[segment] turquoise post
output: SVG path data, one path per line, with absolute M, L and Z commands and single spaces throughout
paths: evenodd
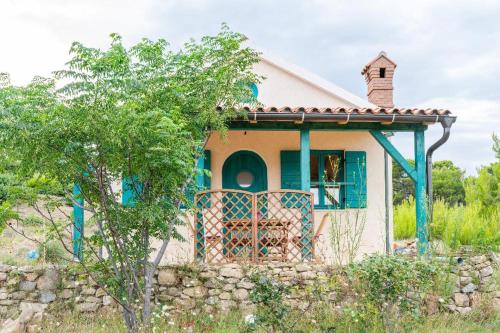
M 301 190 L 308 192 L 310 192 L 310 131 L 307 127 L 300 130 L 300 162 L 301 184 Z M 312 246 L 313 228 L 310 222 L 311 220 L 309 215 L 310 211 L 310 202 L 305 199 L 301 200 L 302 214 L 302 260 L 312 259 Z
M 203 262 L 205 258 L 205 234 L 203 224 L 203 215 L 200 208 L 204 205 L 199 204 L 196 208 L 197 219 L 197 223 L 195 227 L 196 245 L 197 252 L 196 259 L 201 262 Z M 204 190 L 204 181 L 205 157 L 203 153 L 199 158 L 197 162 L 197 166 L 196 185 L 196 191 Z
M 76 182 L 73 187 L 73 199 L 76 201 L 73 205 L 73 233 L 72 238 L 74 259 L 79 261 L 83 260 L 83 246 L 84 224 L 84 212 L 83 208 L 84 202 L 83 198 L 81 195 L 81 188 Z
M 310 191 L 310 132 L 308 128 L 304 128 L 300 130 L 300 161 L 301 183 L 301 190 L 308 192 Z
M 428 247 L 428 230 L 427 221 L 426 188 L 426 171 L 425 148 L 425 139 L 423 130 L 414 131 L 414 144 L 415 162 L 416 178 L 415 187 L 416 209 L 416 233 L 418 241 L 417 246 L 418 254 L 423 255 L 427 253 Z

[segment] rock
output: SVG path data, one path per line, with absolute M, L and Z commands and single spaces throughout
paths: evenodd
M 463 286 L 464 286 L 471 283 L 472 281 L 472 277 L 468 276 L 466 277 L 460 277 L 460 285 Z
M 470 307 L 456 307 L 456 311 L 460 313 L 460 314 L 464 314 L 468 313 L 472 311 L 472 308 Z
M 439 310 L 439 297 L 434 295 L 428 295 L 425 300 L 425 307 L 427 315 L 432 315 L 438 312 Z
M 64 291 L 60 292 L 59 297 L 63 299 L 70 299 L 73 295 L 73 291 L 70 289 L 64 289 L 62 290 Z
M 178 307 L 183 308 L 181 309 L 191 310 L 191 309 L 195 308 L 196 304 L 194 300 L 195 299 L 187 298 L 189 299 L 177 298 L 175 299 L 174 300 L 174 304 Z
M 479 255 L 481 256 L 475 256 L 470 258 L 470 262 L 475 265 L 485 262 L 487 259 L 488 258 L 484 255 Z
M 76 304 L 76 310 L 80 312 L 95 312 L 98 310 L 99 306 L 99 304 L 95 303 L 89 303 L 86 302 L 82 303 Z
M 24 333 L 25 327 L 24 329 L 24 325 L 20 323 L 18 319 L 14 320 L 8 318 L 3 324 L 2 328 L 0 329 L 0 333 Z
M 465 294 L 459 293 L 455 293 L 454 296 L 454 300 L 457 307 L 468 307 L 469 305 L 469 297 Z
M 108 295 L 104 295 L 106 296 L 103 296 L 103 298 L 102 302 L 104 306 L 109 306 L 115 303 L 114 302 L 114 301 L 112 297 Z
M 222 300 L 230 300 L 232 298 L 231 293 L 227 292 L 224 292 L 220 294 L 219 297 Z
M 167 294 L 168 295 L 174 297 L 178 296 L 182 293 L 181 292 L 178 288 L 173 287 L 169 287 L 171 288 L 168 288 L 166 292 Z
M 39 273 L 37 272 L 30 272 L 32 273 L 28 273 L 24 274 L 24 279 L 28 281 L 34 281 L 39 277 Z
M 230 300 L 222 300 L 219 305 L 221 310 L 221 311 L 226 312 L 236 307 L 236 303 L 234 301 Z
M 222 289 L 225 291 L 233 291 L 231 290 L 235 289 L 235 285 L 233 284 L 227 284 L 225 285 L 224 285 Z
M 217 275 L 218 274 L 214 271 L 208 271 L 204 272 L 201 272 L 200 274 L 200 278 L 204 279 L 208 279 L 215 278 Z
M 202 286 L 195 286 L 197 287 L 192 287 L 184 289 L 183 293 L 188 296 L 195 298 L 202 298 L 206 296 L 208 292 L 207 288 L 206 288 Z
M 312 268 L 310 266 L 306 264 L 300 263 L 295 266 L 295 270 L 298 272 L 303 272 L 308 271 Z
M 239 288 L 241 288 L 250 290 L 254 288 L 254 284 L 253 283 L 249 281 L 243 281 L 245 280 L 241 281 L 237 284 L 238 289 Z
M 21 312 L 27 309 L 31 309 L 36 313 L 40 313 L 44 311 L 47 307 L 48 306 L 47 304 L 35 303 L 25 302 L 21 302 L 20 304 L 20 308 Z
M 44 273 L 37 281 L 37 288 L 41 290 L 52 290 L 56 289 L 59 283 L 59 274 L 57 270 L 53 269 L 47 269 Z
M 247 290 L 242 288 L 241 288 L 233 291 L 233 295 L 236 300 L 243 301 L 247 299 L 248 299 L 249 294 Z
M 18 291 L 10 294 L 10 298 L 16 300 L 23 300 L 27 297 L 27 293 L 24 291 Z
M 24 291 L 32 291 L 36 289 L 37 283 L 32 281 L 20 281 L 19 286 L 19 290 Z
M 182 280 L 182 285 L 185 287 L 192 287 L 201 285 L 201 282 L 199 280 L 190 278 L 188 277 L 184 277 Z
M 0 291 L 0 300 L 6 300 L 8 297 L 8 293 L 3 291 Z
M 210 289 L 209 288 L 208 293 L 210 296 L 215 296 L 220 295 L 222 291 L 220 290 L 222 289 Z
M 95 292 L 95 296 L 98 297 L 102 297 L 106 295 L 107 295 L 107 293 L 103 288 L 100 288 Z
M 40 295 L 40 297 L 39 301 L 42 303 L 46 304 L 52 302 L 56 299 L 56 294 L 52 293 L 54 292 L 46 291 L 42 291 Z
M 484 268 L 480 270 L 480 275 L 483 277 L 491 276 L 493 274 L 493 270 L 492 266 L 488 266 L 484 267 Z
M 158 282 L 160 285 L 173 286 L 177 284 L 178 282 L 178 277 L 176 272 L 172 269 L 165 269 L 160 271 L 158 275 Z
M 470 305 L 471 307 L 475 307 L 479 305 L 481 301 L 481 294 L 478 292 L 474 291 L 470 296 Z
M 241 278 L 245 277 L 241 268 L 231 267 L 229 267 L 227 266 L 220 269 L 220 275 L 224 277 L 241 279 Z
M 85 298 L 84 302 L 89 303 L 97 303 L 97 304 L 101 303 L 101 299 L 94 296 L 89 296 Z
M 214 296 L 211 296 L 207 298 L 206 303 L 206 304 L 211 305 L 215 305 L 219 303 L 219 301 L 218 297 Z
M 303 271 L 305 272 L 301 272 L 300 275 L 303 279 L 310 280 L 316 278 L 316 274 L 314 272 L 310 271 Z
M 0 272 L 0 282 L 6 281 L 7 279 L 7 273 L 3 272 Z
M 84 287 L 81 292 L 81 295 L 95 295 L 96 291 L 93 287 Z
M 461 289 L 462 293 L 471 293 L 477 289 L 478 288 L 475 284 L 471 283 L 467 284 L 466 286 Z
M 7 273 L 11 271 L 12 269 L 12 267 L 8 265 L 2 264 L 0 264 L 0 272 L 5 273 Z

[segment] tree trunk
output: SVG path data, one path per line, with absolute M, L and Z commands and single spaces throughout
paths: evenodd
M 151 324 L 151 298 L 152 292 L 153 276 L 155 268 L 148 265 L 145 268 L 146 273 L 145 276 L 145 282 L 143 310 L 143 322 L 146 328 L 150 328 Z
M 136 316 L 134 312 L 128 305 L 124 305 L 123 308 L 123 315 L 127 328 L 128 332 L 134 333 L 138 333 L 138 328 Z

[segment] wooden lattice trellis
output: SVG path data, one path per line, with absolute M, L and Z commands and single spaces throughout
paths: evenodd
M 251 261 L 255 262 L 270 261 L 311 261 L 314 257 L 314 247 L 313 198 L 311 193 L 300 191 L 288 190 L 268 191 L 256 193 L 236 190 L 212 190 L 195 193 L 195 259 L 209 263 L 222 263 L 238 261 Z

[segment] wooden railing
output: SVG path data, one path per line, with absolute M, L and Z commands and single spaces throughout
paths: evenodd
M 308 192 L 289 190 L 266 191 L 257 193 L 235 190 L 211 190 L 196 193 L 194 204 L 195 208 L 194 243 L 195 258 L 199 261 L 210 263 L 223 263 L 239 261 L 250 261 L 255 262 L 274 261 L 291 262 L 310 261 L 314 259 L 314 247 L 313 195 Z

